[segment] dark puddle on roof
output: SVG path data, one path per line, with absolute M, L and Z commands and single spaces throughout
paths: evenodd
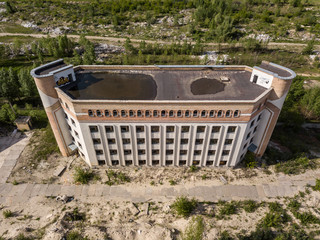
M 216 79 L 202 78 L 195 80 L 191 85 L 191 90 L 192 94 L 196 95 L 213 94 L 224 91 L 225 85 L 225 84 Z
M 143 74 L 135 74 L 100 72 L 93 73 L 86 73 L 76 74 L 77 81 L 69 85 L 71 87 L 65 90 L 76 99 L 93 99 L 116 100 L 152 100 L 156 98 L 157 92 L 157 86 L 152 76 L 147 75 Z

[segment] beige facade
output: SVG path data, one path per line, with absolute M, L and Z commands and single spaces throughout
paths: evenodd
M 77 147 L 80 154 L 90 166 L 101 165 L 187 166 L 193 165 L 214 167 L 223 166 L 233 167 L 239 163 L 249 149 L 258 156 L 262 156 L 267 146 L 292 80 L 296 74 L 289 69 L 272 63 L 263 62 L 260 67 L 236 66 L 79 66 L 66 66 L 61 59 L 35 69 L 31 73 L 34 77 L 49 119 L 62 154 L 67 156 Z

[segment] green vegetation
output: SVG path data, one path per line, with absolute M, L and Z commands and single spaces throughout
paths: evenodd
M 249 151 L 248 151 L 245 156 L 243 161 L 246 167 L 252 169 L 256 167 L 257 165 L 257 161 L 256 161 L 254 153 L 253 153 Z
M 183 217 L 188 217 L 196 207 L 198 204 L 198 202 L 194 199 L 189 200 L 187 197 L 182 196 L 177 198 L 176 198 L 175 202 L 171 205 L 171 208 L 179 215 Z
M 73 176 L 75 183 L 88 184 L 90 180 L 92 180 L 94 178 L 94 174 L 90 168 L 90 170 L 81 168 L 76 166 L 75 171 Z
M 300 156 L 298 157 L 285 162 L 283 162 L 276 164 L 275 168 L 276 172 L 282 172 L 286 174 L 299 174 L 304 172 L 309 169 L 314 169 L 316 168 L 318 164 L 317 160 L 313 159 L 310 159 L 305 156 Z
M 204 227 L 205 227 L 203 218 L 200 216 L 193 216 L 191 220 L 185 231 L 182 235 L 181 239 L 184 240 L 201 240 L 203 239 Z
M 316 183 L 315 186 L 314 186 L 311 188 L 315 191 L 320 191 L 320 179 L 316 179 Z
M 226 216 L 232 215 L 237 213 L 238 206 L 238 202 L 234 201 L 228 202 L 223 201 L 219 201 L 218 204 L 220 207 L 219 212 L 217 216 L 218 219 L 222 219 Z
M 74 230 L 69 232 L 66 235 L 66 240 L 90 240 L 86 237 L 84 237 L 77 231 Z
M 77 207 L 75 208 L 74 208 L 72 212 L 70 212 L 66 213 L 66 220 L 71 222 L 80 221 L 84 221 L 86 216 L 85 217 L 85 213 L 81 212 L 80 213 Z
M 240 201 L 240 205 L 246 212 L 251 213 L 255 212 L 259 207 L 261 205 L 255 201 L 251 200 L 246 200 L 241 202 Z
M 31 237 L 28 237 L 26 236 L 22 233 L 21 233 L 16 237 L 15 236 L 14 240 L 32 240 L 35 238 Z
M 297 218 L 303 225 L 316 224 L 320 224 L 320 219 L 318 218 L 310 212 L 303 212 L 303 213 L 296 211 L 292 211 L 292 212 L 296 219 Z
M 108 176 L 108 181 L 106 181 L 106 184 L 111 185 L 109 186 L 116 184 L 123 184 L 127 182 L 130 182 L 130 178 L 122 172 L 121 171 L 117 171 L 117 172 L 111 169 L 107 170 L 106 169 L 107 178 Z
M 195 172 L 199 170 L 200 169 L 196 166 L 193 165 L 189 167 L 189 172 Z
M 224 0 L 217 0 L 213 1 L 207 0 L 200 1 L 196 0 L 184 1 L 165 0 L 155 1 L 139 0 L 129 1 L 105 0 L 89 2 L 85 1 L 38 1 L 16 0 L 10 2 L 10 7 L 6 6 L 7 12 L 3 13 L 9 20 L 8 24 L 13 24 L 19 20 L 33 22 L 41 28 L 62 26 L 62 23 L 69 28 L 71 33 L 85 33 L 93 35 L 99 35 L 104 34 L 116 36 L 132 36 L 147 39 L 161 39 L 166 40 L 175 38 L 180 39 L 184 37 L 195 40 L 200 39 L 219 42 L 236 40 L 252 34 L 266 33 L 276 40 L 291 38 L 299 39 L 298 34 L 302 32 L 314 34 L 319 34 L 320 25 L 317 21 L 316 14 L 319 6 L 318 2 L 303 0 L 250 0 L 246 1 Z M 16 31 L 33 31 L 28 29 L 17 27 Z M 290 36 L 289 31 L 295 31 L 297 36 Z M 170 36 L 166 33 L 170 31 Z
M 13 216 L 13 212 L 10 210 L 4 210 L 3 213 L 4 218 L 9 218 Z
M 177 183 L 177 182 L 171 179 L 169 181 L 170 186 L 171 185 L 176 185 Z
M 286 210 L 282 208 L 281 204 L 277 202 L 272 202 L 270 203 L 269 204 L 269 211 L 266 215 L 262 220 L 261 225 L 262 228 L 268 228 L 272 227 L 277 228 L 281 228 L 281 226 L 291 220 L 290 216 L 287 214 Z
M 45 129 L 41 129 L 40 131 L 35 133 L 36 135 L 34 136 L 35 138 L 38 133 L 39 139 L 37 140 L 37 144 L 33 144 L 33 140 L 28 143 L 33 146 L 33 151 L 34 153 L 32 157 L 34 161 L 38 162 L 42 160 L 46 159 L 52 154 L 59 151 L 53 132 L 50 126 L 48 125 Z

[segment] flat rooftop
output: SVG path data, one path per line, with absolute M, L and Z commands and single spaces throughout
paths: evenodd
M 133 65 L 131 69 L 118 67 L 118 69 L 108 69 L 107 65 L 105 69 L 98 69 L 87 67 L 76 71 L 76 81 L 60 88 L 73 99 L 84 100 L 183 100 L 253 100 L 267 90 L 267 89 L 256 84 L 250 82 L 251 72 L 243 70 L 227 70 L 220 68 L 195 68 L 185 69 L 177 67 L 158 68 L 135 68 Z M 221 77 L 230 81 L 221 81 Z

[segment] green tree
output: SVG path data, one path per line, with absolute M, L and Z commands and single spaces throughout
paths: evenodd
M 15 13 L 16 10 L 15 9 L 8 0 L 7 2 L 6 0 L 5 5 L 6 11 L 11 14 Z
M 18 79 L 20 86 L 20 93 L 25 97 L 31 97 L 37 95 L 36 87 L 34 81 L 29 72 L 29 69 L 23 68 L 18 72 Z
M 81 65 L 82 63 L 82 59 L 80 55 L 77 50 L 74 49 L 73 52 L 73 64 L 76 65 Z
M 19 86 L 18 81 L 16 75 L 11 67 L 7 70 L 3 68 L 0 71 L 0 92 L 1 96 L 5 97 L 9 102 L 11 102 L 16 98 L 19 96 L 19 90 L 18 92 Z
M 12 122 L 16 119 L 16 115 L 14 111 L 13 112 L 13 108 L 11 108 L 9 104 L 5 103 L 7 104 L 2 105 L 2 106 L 0 110 L 0 122 L 9 123 L 14 123 Z
M 301 100 L 301 104 L 304 111 L 305 117 L 312 119 L 316 119 L 319 120 L 320 118 L 320 89 L 319 87 L 315 87 L 308 90 Z

